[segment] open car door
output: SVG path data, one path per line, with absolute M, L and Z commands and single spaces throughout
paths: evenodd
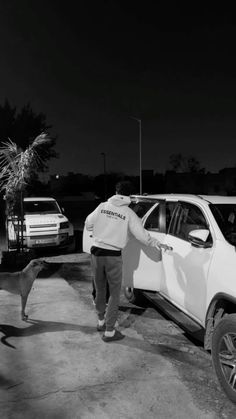
M 162 252 L 156 248 L 151 247 L 143 244 L 131 236 L 131 237 L 127 245 L 123 251 L 123 283 L 124 287 L 129 287 L 133 288 L 157 291 L 160 290 L 161 283 L 163 276 Z M 165 200 L 157 199 L 153 199 L 142 197 L 138 197 L 133 209 L 140 217 L 146 230 L 154 237 L 164 244 L 165 241 Z M 145 213 L 142 213 L 142 208 Z

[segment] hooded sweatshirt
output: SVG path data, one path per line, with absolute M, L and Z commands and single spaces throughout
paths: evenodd
M 129 197 L 127 196 L 116 194 L 110 198 L 105 202 L 101 203 L 86 219 L 85 222 L 86 230 L 93 231 L 94 245 L 100 248 L 115 250 L 120 250 L 124 248 L 129 238 L 129 233 L 132 233 L 138 240 L 147 245 L 155 245 L 159 243 L 156 239 L 154 243 L 150 235 L 143 227 L 141 221 L 132 209 L 128 208 L 131 201 Z

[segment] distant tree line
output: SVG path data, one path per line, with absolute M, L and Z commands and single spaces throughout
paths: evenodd
M 135 191 L 138 195 L 139 191 L 139 185 L 140 181 L 139 176 L 133 176 L 123 173 L 109 172 L 95 176 L 86 175 L 78 173 L 69 172 L 66 176 L 60 176 L 58 182 L 52 180 L 52 183 L 48 185 L 52 192 L 61 195 L 67 194 L 68 195 L 79 195 L 88 191 L 92 191 L 99 197 L 103 199 L 110 196 L 114 193 L 116 183 L 122 180 L 129 180 L 133 183 Z M 169 159 L 169 168 L 170 172 L 181 173 L 204 174 L 205 170 L 194 156 L 186 157 L 179 153 L 177 154 L 172 154 Z M 142 184 L 144 193 L 165 193 L 165 180 L 163 174 L 155 173 L 151 170 L 144 170 L 142 176 Z
M 105 198 L 114 194 L 115 184 L 121 180 L 131 180 L 137 193 L 139 193 L 139 176 L 131 176 L 127 174 L 110 172 L 104 173 L 94 176 L 69 172 L 67 176 L 61 176 L 56 189 L 52 185 L 52 180 L 47 183 L 41 181 L 38 173 L 47 171 L 49 163 L 52 158 L 57 158 L 58 154 L 55 149 L 57 137 L 53 136 L 49 132 L 53 127 L 48 124 L 45 113 L 35 113 L 29 103 L 19 109 L 14 106 L 10 105 L 9 101 L 5 100 L 4 104 L 0 106 L 0 147 L 3 147 L 9 139 L 15 143 L 20 150 L 26 150 L 36 137 L 42 133 L 49 134 L 51 141 L 45 144 L 41 154 L 41 164 L 33 174 L 31 180 L 26 189 L 28 195 L 64 194 L 71 195 L 79 195 L 88 191 L 92 191 L 99 197 Z M 169 169 L 166 173 L 172 173 L 172 179 L 175 173 L 179 175 L 184 174 L 191 174 L 195 177 L 207 173 L 199 161 L 195 156 L 185 156 L 180 153 L 176 153 L 169 156 Z M 142 180 L 143 188 L 143 192 L 152 193 L 160 193 L 165 192 L 166 188 L 165 181 L 165 175 L 148 170 L 144 170 Z

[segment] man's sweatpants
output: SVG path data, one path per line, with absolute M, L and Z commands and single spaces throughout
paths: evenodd
M 96 289 L 96 300 L 95 298 L 96 310 L 100 321 L 105 317 L 106 325 L 106 330 L 109 331 L 113 330 L 117 319 L 118 313 L 121 286 L 122 282 L 122 256 L 96 256 L 91 253 L 91 259 L 95 285 Z M 106 281 L 108 281 L 109 286 L 110 296 L 108 302 L 107 311 L 106 308 Z

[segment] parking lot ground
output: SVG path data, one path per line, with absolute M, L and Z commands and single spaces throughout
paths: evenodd
M 96 331 L 96 316 L 91 299 L 91 273 L 88 255 L 81 253 L 45 258 L 50 264 L 49 269 L 40 273 L 35 282 L 28 301 L 27 310 L 29 317 L 28 323 L 20 320 L 20 300 L 18 296 L 1 291 L 0 296 L 1 311 L 0 332 L 0 419 L 38 419 L 70 419 L 130 419 L 157 418 L 200 419 L 235 418 L 236 408 L 222 394 L 213 375 L 210 358 L 184 336 L 175 325 L 158 315 L 153 308 L 144 309 L 131 306 L 122 299 L 119 314 L 120 328 L 127 337 L 122 341 L 108 344 L 102 341 L 101 334 Z

